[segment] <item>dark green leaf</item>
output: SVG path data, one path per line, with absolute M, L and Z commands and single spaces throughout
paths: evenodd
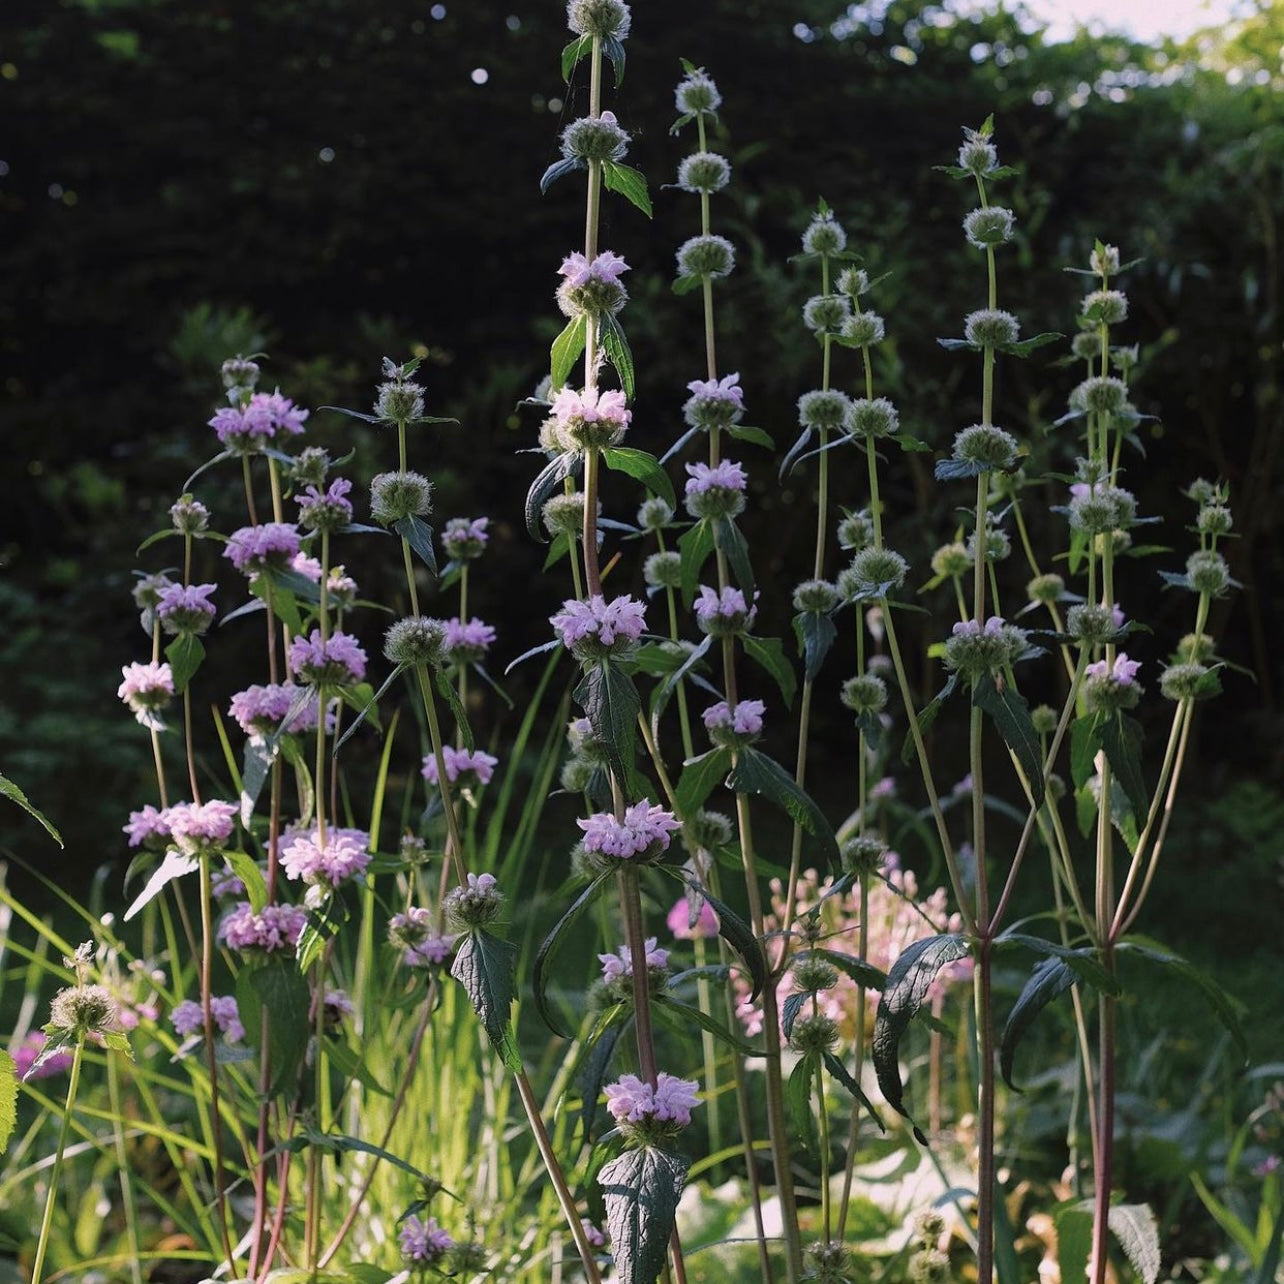
M 684 1157 L 656 1147 L 629 1150 L 600 1170 L 597 1181 L 602 1191 L 615 1268 L 620 1284 L 654 1284 L 666 1264 L 668 1244 L 673 1230 L 678 1202 L 685 1184 L 689 1161 Z
M 602 450 L 602 459 L 608 468 L 625 473 L 640 481 L 652 492 L 665 499 L 671 508 L 675 506 L 676 501 L 671 481 L 654 456 L 639 449 L 627 447 L 609 447 Z
M 934 473 L 936 481 L 946 481 L 972 478 L 995 470 L 993 465 L 971 460 L 949 458 L 936 461 Z
M 631 1011 L 626 1005 L 617 1003 L 600 1014 L 586 1039 L 581 1062 L 575 1079 L 581 1095 L 581 1125 L 585 1144 L 591 1144 L 596 1104 L 620 1038 L 629 1024 L 626 1017 Z
M 1005 1082 L 1019 1092 L 1012 1078 L 1013 1059 L 1017 1045 L 1042 1009 L 1074 985 L 1080 979 L 1064 958 L 1046 957 L 1037 963 L 1016 1001 L 1002 1032 L 1000 1050 L 1000 1069 Z
M 751 999 L 756 998 L 768 982 L 767 961 L 760 942 L 749 924 L 733 910 L 690 875 L 682 873 L 681 877 L 691 891 L 709 902 L 719 920 L 719 933 L 742 958 L 750 974 L 752 985 Z
M 0 774 L 0 794 L 9 799 L 39 822 L 61 848 L 65 845 L 58 831 L 41 812 L 32 805 L 21 788 L 2 774 Z
M 903 1091 L 898 1062 L 900 1041 L 941 968 L 968 956 L 969 946 L 960 934 L 952 933 L 923 938 L 911 943 L 899 956 L 889 971 L 886 986 L 878 1006 L 871 1047 L 872 1059 L 880 1089 L 889 1105 L 904 1117 L 909 1118 L 903 1103 Z M 923 1141 L 922 1134 L 915 1129 L 916 1135 Z
M 817 949 L 813 953 L 838 968 L 858 984 L 870 989 L 883 990 L 887 981 L 887 975 L 880 969 L 855 956 L 836 951 Z
M 391 1098 L 393 1093 L 375 1077 L 369 1068 L 365 1053 L 359 1053 L 341 1040 L 330 1040 L 327 1044 L 327 1055 L 341 1074 L 361 1084 L 367 1089 L 379 1095 Z
M 1027 703 L 1022 695 L 1004 682 L 987 675 L 977 677 L 972 690 L 972 703 L 989 716 L 1016 757 L 1025 775 L 1036 806 L 1042 806 L 1045 790 L 1043 771 L 1043 757 L 1040 739 L 1032 724 Z
M 754 748 L 746 746 L 740 749 L 737 763 L 727 782 L 729 788 L 738 793 L 760 794 L 784 809 L 796 823 L 818 840 L 827 862 L 836 869 L 840 862 L 838 847 L 831 827 L 818 806 L 786 770 L 772 759 Z
M 1100 722 L 1096 714 L 1079 717 L 1071 726 L 1071 775 L 1076 789 L 1082 788 L 1095 772 L 1095 757 L 1101 746 Z
M 786 708 L 791 707 L 796 689 L 796 675 L 780 640 L 776 638 L 762 638 L 746 634 L 742 639 L 746 655 L 752 659 L 774 679 L 780 689 Z
M 318 906 L 309 909 L 305 926 L 295 946 L 295 961 L 300 972 L 306 974 L 321 957 L 327 944 L 336 937 L 341 927 L 349 918 L 346 905 L 336 893 L 330 892 Z
M 563 50 L 561 56 L 561 68 L 563 79 L 569 83 L 572 71 L 579 61 L 589 53 L 592 47 L 592 37 L 587 35 L 581 35 L 567 45 Z
M 649 218 L 652 216 L 652 208 L 644 176 L 637 170 L 618 162 L 602 161 L 603 183 L 607 189 L 619 193 Z
M 618 38 L 612 35 L 602 37 L 602 51 L 612 64 L 614 72 L 615 89 L 619 89 L 622 84 L 624 76 L 626 59 L 625 47 Z
M 663 1020 L 680 1036 L 688 1035 L 695 1024 L 700 1026 L 729 1047 L 745 1055 L 755 1055 L 754 1048 L 738 1037 L 722 1023 L 698 1007 L 675 1000 L 663 995 L 653 995 L 652 999 L 653 1009 L 658 1017 Z
M 1119 981 L 1099 960 L 1095 951 L 1089 947 L 1070 948 L 1044 938 L 1008 930 L 994 940 L 993 953 L 997 955 L 1011 948 L 1024 948 L 1046 957 L 1055 957 L 1067 963 L 1079 979 L 1084 980 L 1098 990 L 1113 995 L 1120 993 Z
M 843 1063 L 831 1052 L 825 1052 L 824 1057 L 824 1064 L 834 1078 L 843 1085 L 852 1097 L 863 1106 L 882 1131 L 886 1132 L 886 1127 L 870 1101 L 861 1088 L 859 1083 Z
M 603 748 L 612 770 L 621 783 L 629 781 L 634 763 L 636 724 L 640 709 L 640 700 L 632 678 L 614 665 L 609 658 L 598 662 L 588 669 L 573 692 L 574 698 L 583 710 Z
M 579 895 L 550 931 L 540 946 L 535 957 L 532 984 L 537 1011 L 551 1031 L 557 1034 L 566 1034 L 554 1020 L 546 1000 L 547 969 L 565 933 L 581 917 L 584 912 L 601 894 L 610 875 L 608 871 L 596 877 Z
M 433 530 L 418 517 L 412 514 L 393 522 L 392 529 L 405 539 L 427 566 L 435 577 L 438 571 L 433 542 Z
M 460 938 L 451 967 L 451 975 L 463 985 L 492 1043 L 509 1069 L 516 1072 L 522 1069 L 521 1055 L 515 1040 L 510 1014 L 515 991 L 515 973 L 517 949 L 513 944 L 475 928 Z
M 811 1091 L 813 1080 L 819 1073 L 819 1060 L 815 1053 L 810 1053 L 800 1058 L 793 1068 L 786 1087 L 786 1103 L 793 1129 L 800 1139 L 804 1150 L 810 1157 L 819 1154 L 820 1142 L 811 1100 Z
M 1120 712 L 1103 719 L 1100 728 L 1102 748 L 1116 779 L 1123 788 L 1137 817 L 1145 817 L 1148 811 L 1149 799 L 1141 769 L 1143 730 L 1139 723 Z
M 748 543 L 732 517 L 715 518 L 713 524 L 715 544 L 727 559 L 738 585 L 751 605 L 754 597 L 754 578 L 749 556 Z
M 916 721 L 920 734 L 925 736 L 934 723 L 944 702 L 953 694 L 958 682 L 958 673 L 951 673 L 941 691 L 918 713 Z M 915 743 L 912 733 L 907 733 L 903 743 L 900 756 L 902 763 L 908 763 L 915 754 Z
M 559 160 L 549 165 L 541 177 L 539 186 L 542 194 L 546 194 L 551 184 L 561 178 L 578 170 L 587 169 L 585 162 L 574 157 Z
M 1088 1275 L 1088 1264 L 1092 1248 L 1093 1220 L 1093 1209 L 1091 1200 L 1081 1200 L 1061 1205 L 1056 1211 L 1054 1217 L 1057 1239 L 1057 1258 L 1063 1280 L 1086 1280 Z
M 551 377 L 551 389 L 555 392 L 563 387 L 586 345 L 587 314 L 581 313 L 572 318 L 553 342 L 550 355 Z
M 626 335 L 617 317 L 611 313 L 603 313 L 601 321 L 601 342 L 604 353 L 616 371 L 623 391 L 628 399 L 632 400 L 635 389 L 635 378 L 633 357 Z
M 694 597 L 697 584 L 705 564 L 715 548 L 715 538 L 711 521 L 703 518 L 684 533 L 678 540 L 678 548 L 681 559 L 681 589 L 684 602 L 689 606 Z
M 791 1039 L 794 1025 L 798 1016 L 806 1004 L 811 998 L 811 993 L 807 991 L 800 991 L 788 995 L 781 1006 L 781 1028 L 786 1040 Z
M 242 772 L 242 787 L 240 797 L 240 817 L 242 825 L 248 826 L 261 791 L 277 755 L 278 744 L 253 735 L 245 743 Z
M 570 537 L 564 532 L 559 532 L 551 542 L 543 565 L 542 570 L 547 571 L 568 555 L 571 551 L 572 545 Z
M 527 529 L 532 538 L 539 542 L 547 542 L 542 529 L 541 516 L 544 504 L 563 484 L 567 478 L 578 473 L 582 465 L 582 458 L 577 452 L 567 452 L 548 462 L 534 480 L 527 494 L 525 502 L 525 517 Z
M 679 814 L 686 816 L 693 815 L 703 804 L 713 790 L 724 781 L 731 768 L 732 752 L 728 746 L 720 746 L 685 762 L 675 793 Z
M 231 850 L 223 853 L 225 859 L 234 873 L 242 882 L 253 913 L 259 913 L 267 903 L 268 895 L 265 879 L 253 857 L 249 853 L 239 850 Z
M 703 276 L 685 275 L 675 279 L 670 287 L 675 295 L 685 295 L 701 288 L 703 284 Z
M 269 574 L 262 573 L 255 576 L 250 583 L 249 590 L 252 596 L 273 612 L 274 617 L 286 626 L 295 636 L 304 633 L 302 618 L 294 592 L 283 584 L 277 584 Z M 222 624 L 254 608 L 248 605 L 223 617 Z M 316 599 L 319 602 L 319 592 Z
M 306 1145 L 336 1153 L 354 1152 L 371 1155 L 394 1166 L 412 1176 L 421 1184 L 430 1181 L 428 1175 L 396 1155 L 374 1144 L 359 1138 L 340 1134 L 325 1133 L 313 1128 L 306 1128 L 303 1139 Z
M 767 449 L 774 449 L 774 439 L 763 429 L 748 425 L 732 424 L 723 429 L 734 439 L 744 441 L 761 446 Z
M 1057 332 L 1043 332 L 1032 337 L 1012 344 L 1006 345 L 1000 351 L 1021 358 L 1026 358 L 1034 351 L 1042 347 L 1056 342 L 1065 336 Z
M 802 611 L 793 620 L 800 653 L 804 659 L 804 681 L 814 681 L 819 672 L 828 651 L 837 637 L 837 630 L 830 615 L 812 611 Z
M 205 650 L 200 638 L 193 634 L 184 633 L 177 636 L 165 649 L 165 655 L 170 664 L 176 694 L 184 693 L 192 678 L 200 667 L 205 655 Z
M 475 739 L 457 688 L 445 671 L 434 667 L 432 673 L 434 684 L 438 692 L 447 703 L 466 748 L 471 752 L 475 749 Z
M 309 1016 L 311 998 L 308 984 L 292 957 L 268 959 L 243 966 L 236 980 L 236 994 L 240 1016 L 247 1038 L 256 1051 L 262 1051 L 262 1034 L 265 1023 L 270 1033 L 268 1047 L 269 1093 L 285 1092 L 291 1085 L 304 1057 L 310 1035 Z

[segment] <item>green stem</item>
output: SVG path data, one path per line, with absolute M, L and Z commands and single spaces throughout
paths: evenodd
M 429 728 L 431 749 L 435 760 L 438 776 L 438 787 L 447 824 L 449 854 L 454 866 L 457 881 L 461 886 L 467 883 L 467 875 L 463 860 L 463 849 L 454 802 L 450 790 L 443 750 L 443 742 L 435 698 L 425 665 L 420 664 L 415 666 Z
M 60 1127 L 49 1183 L 31 1278 L 31 1284 L 40 1284 L 48 1245 L 53 1213 L 69 1131 L 72 1112 L 79 1082 L 84 1043 L 83 1035 L 77 1041 L 74 1051 L 67 1096 Z
M 111 1108 L 114 1146 L 118 1168 L 118 1175 L 126 1227 L 126 1240 L 129 1250 L 130 1279 L 133 1284 L 142 1284 L 143 1278 L 140 1266 L 141 1248 L 138 1231 L 137 1209 L 131 1174 L 131 1168 L 125 1144 L 124 1123 L 117 1058 L 109 1054 L 106 1059 L 109 1097 Z

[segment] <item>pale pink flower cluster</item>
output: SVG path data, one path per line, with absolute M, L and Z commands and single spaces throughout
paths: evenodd
M 178 803 L 160 812 L 145 808 L 151 815 L 132 814 L 126 832 L 130 834 L 131 845 L 137 845 L 134 836 L 136 829 L 141 829 L 144 838 L 153 835 L 167 839 L 187 854 L 196 855 L 206 848 L 225 843 L 232 835 L 238 810 L 236 804 L 214 800 L 203 804 Z
M 630 947 L 625 943 L 616 954 L 608 953 L 598 955 L 602 968 L 603 981 L 609 982 L 633 976 L 633 956 Z M 669 953 L 666 949 L 658 947 L 658 937 L 646 938 L 644 945 L 646 965 L 648 969 L 662 969 L 667 968 Z
M 168 663 L 150 661 L 146 663 L 132 663 L 122 667 L 123 680 L 118 689 L 118 697 L 125 702 L 142 725 L 161 729 L 162 725 L 157 713 L 175 693 L 172 671 Z
M 141 809 L 131 812 L 128 823 L 122 828 L 128 837 L 130 847 L 135 847 L 145 844 L 149 846 L 160 846 L 168 842 L 171 836 L 167 812 L 148 804 Z
M 707 430 L 715 426 L 721 428 L 730 426 L 740 419 L 745 409 L 738 373 L 732 373 L 720 379 L 694 380 L 687 385 L 691 395 L 683 406 L 683 417 L 690 426 Z
M 617 285 L 622 274 L 630 269 L 625 260 L 610 251 L 601 251 L 590 262 L 582 252 L 573 252 L 566 257 L 558 270 L 559 275 L 566 277 L 568 284 L 573 287 L 583 286 L 594 280 Z
M 669 848 L 672 833 L 680 829 L 681 824 L 672 813 L 644 799 L 626 810 L 622 821 L 610 813 L 597 813 L 585 819 L 577 819 L 577 824 L 584 832 L 583 846 L 586 851 L 619 858 L 629 858 L 653 851 L 658 852 Z
M 301 699 L 304 689 L 292 683 L 255 685 L 233 695 L 228 712 L 247 735 L 266 736 L 274 734 L 279 730 L 295 733 L 316 729 L 320 699 L 315 692 L 310 692 L 306 700 Z M 327 729 L 332 727 L 335 715 L 333 709 L 327 711 Z M 296 710 L 286 726 L 281 725 L 292 709 Z
M 251 576 L 271 567 L 285 569 L 300 550 L 300 538 L 295 526 L 285 523 L 273 522 L 239 528 L 230 536 L 222 554 L 230 561 L 237 570 Z
M 715 912 L 707 900 L 700 898 L 699 909 L 693 920 L 690 901 L 686 898 L 682 898 L 673 905 L 667 916 L 667 925 L 674 938 L 680 940 L 711 939 L 717 935 L 719 930 L 719 921 Z
M 706 493 L 711 490 L 744 491 L 747 483 L 747 477 L 741 464 L 735 461 L 725 460 L 713 467 L 703 463 L 687 464 L 686 468 L 689 478 L 685 485 L 685 495 L 689 495 Z
M 282 396 L 278 390 L 273 393 L 255 393 L 244 407 L 228 406 L 219 408 L 209 423 L 222 444 L 234 447 L 260 449 L 268 440 L 297 435 L 303 432 L 309 411 L 296 407 L 291 400 Z
M 216 607 L 207 599 L 215 590 L 216 584 L 186 585 L 170 584 L 159 589 L 156 605 L 156 614 L 167 633 L 201 633 L 205 632 L 216 613 Z
M 315 685 L 344 685 L 361 682 L 366 671 L 366 654 L 354 638 L 344 632 L 336 632 L 323 642 L 319 629 L 313 629 L 309 637 L 296 637 L 289 647 L 289 664 L 294 673 L 303 681 Z
M 950 914 L 946 889 L 939 888 L 921 899 L 915 872 L 900 869 L 895 855 L 889 853 L 886 872 L 888 883 L 872 878 L 868 894 L 868 948 L 864 961 L 886 972 L 909 944 L 934 932 L 959 929 L 959 916 Z M 799 879 L 796 915 L 800 917 L 819 906 L 820 948 L 859 958 L 860 891 L 855 887 L 840 895 L 829 895 L 833 877 L 821 880 L 816 870 L 810 869 Z M 818 993 L 820 1013 L 836 1021 L 843 1038 L 852 1039 L 858 1023 L 871 1022 L 879 1001 L 879 991 L 866 990 L 866 1009 L 863 1014 L 857 1009 L 858 986 L 843 972 L 834 987 Z M 748 1001 L 749 983 L 737 978 L 737 1015 L 750 1036 L 761 1032 L 763 1021 L 761 1005 Z M 764 916 L 765 933 L 782 930 L 787 901 L 780 879 L 771 881 L 771 912 Z M 941 971 L 928 994 L 929 1001 L 939 997 L 955 982 L 971 976 L 971 959 Z M 777 991 L 779 1011 L 794 987 L 789 973 L 780 980 Z
M 210 1003 L 212 1020 L 228 1043 L 236 1043 L 245 1037 L 245 1029 L 241 1022 L 236 997 L 229 995 L 211 997 Z M 177 1033 L 183 1037 L 204 1032 L 204 1015 L 201 1003 L 191 1000 L 184 1000 L 171 1011 L 171 1021 Z
M 248 901 L 235 906 L 224 919 L 220 928 L 220 936 L 230 948 L 241 950 L 255 949 L 265 952 L 293 951 L 307 923 L 307 913 L 300 907 L 288 904 L 266 905 L 257 915 Z
M 416 1265 L 428 1265 L 440 1261 L 455 1245 L 454 1239 L 440 1227 L 436 1219 L 430 1217 L 425 1221 L 413 1214 L 404 1220 L 399 1235 L 399 1244 L 403 1259 Z
M 720 591 L 709 586 L 701 585 L 694 607 L 698 621 L 707 624 L 721 620 L 728 621 L 742 620 L 744 629 L 751 627 L 756 615 L 756 605 L 751 608 L 746 601 L 743 591 L 733 586 L 725 586 Z
M 606 649 L 620 643 L 633 643 L 639 639 L 645 627 L 645 604 L 625 595 L 617 596 L 608 604 L 602 595 L 593 595 L 585 603 L 572 599 L 564 602 L 562 611 L 553 616 L 550 621 L 566 647 L 573 648 L 578 644 L 591 639 Z
M 317 828 L 295 836 L 282 848 L 280 865 L 287 878 L 333 889 L 343 882 L 364 872 L 370 860 L 369 837 L 365 831 L 327 826 L 323 843 Z
M 1111 680 L 1121 686 L 1128 686 L 1134 684 L 1137 673 L 1141 666 L 1141 662 L 1132 660 L 1123 652 L 1119 652 L 1116 656 L 1112 667 L 1108 661 L 1104 659 L 1087 665 L 1084 672 L 1086 678 L 1095 678 L 1101 680 Z
M 622 433 L 628 428 L 632 418 L 624 391 L 613 389 L 603 391 L 595 388 L 588 388 L 580 392 L 564 386 L 552 403 L 552 412 L 560 427 L 573 429 L 588 424 L 604 424 Z
M 32 1031 L 25 1036 L 22 1041 L 11 1049 L 18 1079 L 44 1079 L 68 1070 L 73 1063 L 73 1053 L 60 1051 L 48 1057 L 33 1071 L 33 1067 L 44 1051 L 48 1043 L 48 1037 L 43 1031 Z
M 350 522 L 353 514 L 353 505 L 347 497 L 352 488 L 351 480 L 336 477 L 324 492 L 314 485 L 308 485 L 303 494 L 295 497 L 300 509 L 299 520 L 304 527 L 333 530 Z
M 389 921 L 388 934 L 390 942 L 404 951 L 402 960 L 408 967 L 424 967 L 441 964 L 449 957 L 457 937 L 436 932 L 433 913 L 427 907 L 409 907 L 406 912 L 394 915 Z
M 444 645 L 451 658 L 458 661 L 479 661 L 496 638 L 496 629 L 474 616 L 467 623 L 458 618 L 445 620 Z
M 690 1123 L 692 1109 L 700 1105 L 697 1082 L 689 1081 L 661 1072 L 654 1087 L 634 1075 L 624 1075 L 616 1082 L 605 1087 L 608 1111 L 618 1123 L 641 1123 L 651 1120 L 676 1123 L 682 1127 Z
M 726 701 L 721 701 L 707 708 L 701 715 L 705 726 L 711 733 L 716 730 L 732 732 L 735 736 L 756 736 L 762 732 L 765 702 L 758 700 L 741 700 L 732 711 Z
M 983 628 L 974 618 L 954 623 L 951 631 L 953 636 L 958 637 L 1002 636 L 1006 622 L 1002 617 L 992 616 L 986 620 Z
M 447 521 L 440 535 L 441 542 L 448 556 L 453 559 L 469 556 L 474 557 L 478 555 L 489 541 L 488 527 L 489 517 L 481 517 L 476 519 L 452 518 Z
M 442 750 L 448 783 L 457 783 L 463 776 L 467 784 L 485 785 L 489 783 L 493 776 L 494 769 L 498 762 L 497 758 L 483 751 L 471 751 L 446 745 Z M 431 754 L 424 757 L 421 774 L 432 784 L 438 784 L 438 773 L 435 755 Z

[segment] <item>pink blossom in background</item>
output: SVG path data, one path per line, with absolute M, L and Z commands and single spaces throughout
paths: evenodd
M 711 939 L 718 934 L 719 922 L 716 914 L 707 900 L 700 898 L 700 907 L 692 924 L 690 901 L 683 897 L 675 903 L 668 913 L 666 923 L 676 940 Z

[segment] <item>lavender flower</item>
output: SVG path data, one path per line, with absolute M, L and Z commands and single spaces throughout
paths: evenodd
M 632 416 L 627 407 L 625 393 L 615 389 L 602 391 L 592 387 L 579 392 L 567 387 L 559 392 L 552 405 L 552 413 L 564 437 L 582 450 L 591 447 L 604 447 L 618 444 L 628 429 Z
M 625 943 L 617 953 L 598 954 L 598 958 L 602 966 L 603 980 L 610 982 L 633 976 L 633 957 L 631 948 Z M 668 950 L 658 947 L 658 937 L 646 938 L 644 945 L 646 965 L 648 969 L 664 970 L 668 965 Z
M 237 1043 L 245 1037 L 245 1029 L 241 1022 L 236 997 L 229 995 L 211 997 L 210 1004 L 213 1021 L 228 1043 Z M 177 1005 L 171 1012 L 171 1021 L 177 1033 L 183 1037 L 203 1033 L 204 1015 L 202 1005 L 197 1001 L 185 1000 Z
M 353 508 L 351 501 L 346 498 L 353 484 L 345 478 L 336 478 L 324 492 L 314 485 L 309 485 L 301 496 L 295 497 L 300 509 L 299 523 L 310 529 L 333 531 L 347 525 L 352 520 Z
M 699 596 L 694 604 L 698 624 L 705 632 L 715 636 L 720 636 L 744 632 L 751 628 L 756 617 L 756 606 L 749 606 L 742 591 L 736 587 L 726 586 L 719 591 L 703 584 L 699 590 Z
M 445 621 L 444 644 L 450 660 L 457 664 L 480 662 L 497 635 L 495 629 L 478 618 L 474 617 L 467 622 L 455 617 Z
M 215 800 L 203 804 L 185 803 L 174 804 L 163 813 L 171 838 L 178 848 L 186 854 L 196 856 L 225 843 L 233 834 L 238 808 L 232 803 Z
M 672 813 L 645 799 L 625 810 L 623 819 L 618 821 L 612 813 L 596 813 L 585 819 L 577 819 L 577 824 L 584 832 L 583 844 L 585 851 L 619 859 L 630 859 L 635 857 L 654 858 L 669 847 L 672 833 L 680 829 L 681 824 Z
M 252 576 L 271 568 L 286 569 L 299 551 L 300 543 L 298 532 L 293 525 L 274 522 L 240 528 L 231 534 L 223 553 L 238 571 Z
M 144 664 L 134 663 L 122 667 L 123 680 L 118 689 L 118 697 L 128 705 L 140 724 L 160 731 L 164 725 L 157 713 L 175 693 L 172 671 L 169 664 L 150 661 Z
M 417 1266 L 429 1265 L 440 1261 L 455 1245 L 453 1238 L 440 1227 L 434 1218 L 428 1218 L 425 1222 L 413 1214 L 406 1218 L 399 1233 L 399 1243 L 403 1259 Z
M 466 883 L 456 887 L 448 894 L 443 903 L 443 908 L 447 921 L 452 925 L 464 931 L 483 926 L 497 918 L 503 898 L 494 875 L 487 873 L 479 875 L 469 872 Z
M 602 251 L 590 261 L 581 253 L 572 253 L 562 263 L 558 273 L 565 278 L 557 291 L 557 299 L 560 310 L 569 317 L 587 314 L 599 315 L 618 312 L 628 300 L 628 293 L 620 281 L 621 274 L 631 269 L 624 259 L 609 251 Z
M 327 826 L 323 842 L 317 829 L 297 835 L 283 848 L 280 859 L 281 868 L 288 879 L 303 881 L 311 886 L 333 889 L 364 871 L 370 861 L 369 836 L 364 831 Z
M 262 737 L 273 735 L 282 730 L 288 733 L 298 733 L 316 729 L 320 703 L 316 692 L 308 692 L 305 700 L 305 689 L 292 683 L 255 685 L 233 695 L 229 708 L 229 715 L 234 718 L 247 735 Z M 327 711 L 327 730 L 333 725 L 335 715 L 332 709 Z
M 470 751 L 446 745 L 442 750 L 448 782 L 459 783 L 466 787 L 475 787 L 488 784 L 499 759 L 482 751 Z M 424 756 L 421 775 L 434 785 L 438 784 L 438 773 L 435 755 Z
M 149 804 L 141 809 L 130 813 L 129 822 L 122 828 L 128 837 L 130 847 L 146 846 L 150 848 L 162 848 L 167 845 L 171 837 L 168 810 L 162 811 Z
M 726 701 L 718 702 L 705 710 L 702 717 L 711 739 L 716 745 L 734 745 L 743 744 L 757 738 L 762 733 L 765 702 L 757 700 L 742 700 L 732 709 Z
M 706 431 L 726 428 L 740 420 L 745 409 L 738 373 L 732 373 L 720 379 L 694 380 L 687 385 L 691 395 L 683 405 L 683 417 L 689 425 Z
M 553 616 L 550 621 L 559 634 L 564 645 L 583 661 L 598 659 L 605 655 L 627 649 L 638 641 L 645 627 L 645 605 L 626 595 L 616 597 L 608 604 L 602 595 L 593 595 L 586 603 L 572 599 L 564 602 L 562 611 Z
M 231 406 L 220 408 L 209 422 L 221 443 L 231 449 L 244 453 L 259 452 L 269 440 L 302 434 L 309 412 L 295 406 L 291 400 L 282 396 L 278 388 L 273 394 L 255 393 L 243 407 Z
M 616 1082 L 606 1086 L 607 1110 L 618 1123 L 670 1122 L 683 1127 L 690 1123 L 692 1109 L 700 1105 L 697 1082 L 683 1080 L 661 1071 L 654 1087 L 634 1075 L 626 1075 Z
M 196 635 L 206 632 L 216 613 L 216 608 L 208 599 L 217 587 L 213 584 L 206 584 L 186 586 L 171 584 L 160 589 L 157 599 L 156 613 L 166 633 Z
M 631 269 L 625 260 L 609 251 L 601 251 L 590 262 L 583 253 L 573 252 L 565 258 L 558 273 L 566 278 L 569 285 L 582 286 L 593 280 L 616 284 L 623 273 Z
M 451 560 L 463 562 L 476 559 L 482 554 L 489 540 L 488 526 L 489 518 L 481 517 L 476 519 L 452 518 L 446 522 L 440 537 L 444 549 Z
M 353 637 L 341 632 L 336 632 L 323 642 L 319 629 L 313 629 L 308 638 L 298 637 L 292 641 L 289 651 L 289 666 L 303 682 L 315 686 L 332 686 L 358 683 L 364 678 L 366 670 L 366 654 Z
M 249 902 L 241 902 L 230 911 L 221 924 L 220 935 L 228 947 L 239 950 L 253 950 L 269 953 L 293 951 L 307 923 L 307 913 L 300 907 L 287 904 L 269 904 L 256 914 Z
M 735 516 L 745 509 L 744 493 L 747 479 L 742 466 L 736 461 L 724 460 L 715 466 L 699 463 L 685 465 L 689 476 L 685 486 L 685 501 L 688 512 L 696 519 Z
M 388 940 L 403 951 L 403 963 L 410 967 L 438 966 L 448 958 L 457 939 L 452 935 L 439 934 L 435 929 L 432 912 L 426 907 L 410 907 L 406 912 L 394 915 L 388 923 Z

